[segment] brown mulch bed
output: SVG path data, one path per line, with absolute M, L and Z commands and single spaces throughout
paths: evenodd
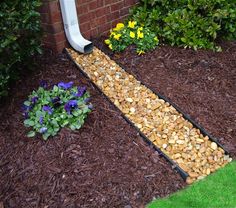
M 167 162 L 143 142 L 137 131 L 133 128 L 122 118 L 120 114 L 91 84 L 65 55 L 53 56 L 46 54 L 39 62 L 40 68 L 30 74 L 26 73 L 20 81 L 16 82 L 7 100 L 1 104 L 0 117 L 0 206 L 3 202 L 5 208 L 10 207 L 28 208 L 35 207 L 49 208 L 68 207 L 110 207 L 143 207 L 155 197 L 163 197 L 182 188 L 186 185 L 180 176 L 171 167 Z M 23 126 L 23 118 L 21 110 L 22 104 L 32 90 L 37 88 L 40 80 L 46 80 L 52 83 L 57 83 L 61 81 L 73 81 L 78 85 L 83 85 L 87 86 L 92 96 L 92 102 L 94 106 L 94 110 L 89 116 L 84 126 L 78 132 L 64 129 L 54 138 L 50 139 L 46 142 L 39 138 L 30 139 L 25 136 L 28 129 Z
M 155 50 L 147 53 L 141 57 L 136 54 L 134 47 L 130 47 L 120 54 L 113 54 L 104 43 L 104 38 L 94 40 L 96 46 L 107 54 L 128 72 L 133 75 L 147 86 L 156 92 L 158 92 L 168 98 L 201 125 L 210 133 L 217 138 L 222 145 L 227 149 L 232 157 L 236 160 L 236 70 L 236 42 L 219 43 L 224 50 L 220 53 L 215 53 L 211 51 L 202 50 L 194 51 L 193 50 L 167 46 L 162 46 Z

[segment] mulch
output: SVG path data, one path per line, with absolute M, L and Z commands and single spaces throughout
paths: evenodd
M 158 92 L 168 98 L 193 119 L 202 126 L 220 142 L 229 152 L 233 159 L 236 159 L 236 69 L 236 42 L 223 42 L 219 43 L 224 50 L 220 53 L 216 53 L 212 51 L 203 50 L 193 51 L 195 50 L 166 46 L 162 46 L 151 52 L 147 53 L 141 57 L 137 55 L 133 46 L 128 47 L 124 52 L 119 54 L 111 52 L 104 43 L 104 38 L 94 40 L 96 46 L 114 60 L 128 72 L 144 83 L 148 87 L 154 91 Z
M 171 165 L 144 142 L 135 129 L 124 120 L 118 110 L 98 92 L 65 55 L 54 56 L 46 54 L 39 59 L 39 68 L 33 72 L 23 74 L 22 79 L 15 83 L 11 91 L 11 95 L 1 104 L 0 115 L 0 202 L 6 208 L 10 207 L 14 208 L 37 207 L 49 208 L 68 207 L 127 207 L 143 207 L 155 197 L 164 197 L 182 188 L 187 185 L 176 171 L 172 169 Z M 28 129 L 24 127 L 21 106 L 31 91 L 37 88 L 41 79 L 55 84 L 61 81 L 73 81 L 77 85 L 86 86 L 91 94 L 91 101 L 94 106 L 94 110 L 88 117 L 83 127 L 78 131 L 72 131 L 68 129 L 64 129 L 56 136 L 45 142 L 39 137 L 32 139 L 25 137 Z
M 155 197 L 163 197 L 183 188 L 186 184 L 182 179 L 163 158 L 143 142 L 137 131 L 122 118 L 120 112 L 98 92 L 65 55 L 53 56 L 48 53 L 39 59 L 39 69 L 31 73 L 26 73 L 21 80 L 15 83 L 7 100 L 1 104 L 0 115 L 0 204 L 4 203 L 4 207 L 42 207 L 46 208 L 61 207 L 127 207 L 142 207 Z M 236 116 L 236 43 L 228 43 L 223 46 L 225 52 L 219 53 L 214 53 L 210 51 L 195 51 L 173 47 L 163 46 L 143 56 L 137 56 L 133 47 L 129 47 L 124 53 L 116 55 L 110 52 L 99 39 L 94 41 L 97 46 L 109 55 L 130 73 L 134 75 L 147 86 L 169 98 L 217 138 L 227 148 L 235 160 L 236 156 L 236 130 L 235 126 Z M 78 132 L 64 129 L 54 138 L 50 139 L 46 142 L 39 138 L 30 139 L 25 136 L 28 129 L 23 126 L 23 117 L 21 113 L 21 105 L 31 91 L 37 88 L 41 79 L 54 83 L 61 81 L 73 81 L 78 85 L 87 86 L 92 96 L 92 101 L 94 109 L 83 126 Z

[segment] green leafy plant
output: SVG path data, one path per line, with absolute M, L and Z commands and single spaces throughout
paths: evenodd
M 118 23 L 115 28 L 112 29 L 110 34 L 109 39 L 105 40 L 105 42 L 112 51 L 116 51 L 120 52 L 126 49 L 128 46 L 133 44 L 136 45 L 136 50 L 139 55 L 143 54 L 144 53 L 149 50 L 154 49 L 157 45 L 159 41 L 154 32 L 151 32 L 149 28 L 143 25 L 138 24 L 138 22 L 134 21 L 129 21 L 126 25 L 122 23 Z
M 40 5 L 40 0 L 2 0 L 0 8 L 0 58 L 0 97 L 7 95 L 8 87 L 9 82 L 17 77 L 19 70 L 23 68 L 28 67 L 32 60 L 33 55 L 41 52 L 40 46 L 41 44 L 40 15 L 38 11 L 37 11 Z
M 181 0 L 177 1 L 167 0 L 141 0 L 140 5 L 134 8 L 131 13 L 130 19 L 133 19 L 148 26 L 151 30 L 157 34 L 161 41 L 174 45 L 192 48 L 196 50 L 197 48 L 211 49 L 217 51 L 221 51 L 220 47 L 216 45 L 216 40 L 219 38 L 223 38 L 231 40 L 236 40 L 236 2 L 233 0 L 197 0 L 199 1 L 191 0 Z
M 55 136 L 59 131 L 63 127 L 68 127 L 73 130 L 81 128 L 88 113 L 91 112 L 92 106 L 89 102 L 89 98 L 90 96 L 85 87 L 73 87 L 73 82 L 65 83 L 61 82 L 57 85 L 55 85 L 50 89 L 46 89 L 47 85 L 46 82 L 42 82 L 40 86 L 37 91 L 33 91 L 32 93 L 24 103 L 23 107 L 25 119 L 23 124 L 27 127 L 31 127 L 33 129 L 28 133 L 27 137 L 34 137 L 38 133 L 42 134 L 43 139 L 47 140 L 49 136 Z

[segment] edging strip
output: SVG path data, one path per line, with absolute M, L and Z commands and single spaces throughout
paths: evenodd
M 155 93 L 140 82 L 135 79 L 133 75 L 128 74 L 125 70 L 120 67 L 106 55 L 96 48 L 93 53 L 89 55 L 80 55 L 76 52 L 70 49 L 66 49 L 67 54 L 78 67 L 84 75 L 92 80 L 93 85 L 103 93 L 108 100 L 112 103 L 122 112 L 122 116 L 133 126 L 136 128 L 145 141 L 167 159 L 180 174 L 189 183 L 202 178 L 231 161 L 232 160 L 228 155 L 224 155 L 229 153 L 203 128 L 191 119 L 189 115 L 184 114 L 178 107 L 163 96 L 158 93 Z M 127 97 L 123 96 L 127 93 Z M 215 141 L 210 142 L 209 140 Z

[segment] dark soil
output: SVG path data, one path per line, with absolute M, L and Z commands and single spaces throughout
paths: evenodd
M 47 54 L 39 60 L 40 68 L 30 74 L 26 73 L 20 81 L 16 82 L 11 92 L 5 103 L 1 104 L 0 117 L 0 206 L 16 208 L 25 208 L 38 207 L 42 208 L 77 207 L 100 207 L 105 208 L 122 207 L 143 207 L 155 197 L 163 197 L 184 187 L 186 184 L 167 162 L 143 142 L 137 131 L 133 128 L 123 119 L 118 111 L 99 93 L 64 54 L 56 57 Z M 61 81 L 74 81 L 76 85 L 82 85 L 87 86 L 92 96 L 92 102 L 94 106 L 94 110 L 89 116 L 84 126 L 78 132 L 64 129 L 55 137 L 45 142 L 39 136 L 35 139 L 30 139 L 25 136 L 28 130 L 23 125 L 23 118 L 21 110 L 22 104 L 32 90 L 37 89 L 41 79 L 53 83 Z M 131 64 L 127 62 L 127 68 Z
M 141 81 L 147 86 L 156 92 L 158 92 L 168 98 L 201 125 L 210 133 L 218 139 L 220 143 L 224 145 L 234 159 L 236 158 L 236 42 L 221 43 L 224 52 L 218 53 L 204 50 L 194 51 L 190 49 L 186 49 L 167 46 L 162 46 L 157 49 L 142 56 L 137 55 L 133 46 L 129 47 L 126 51 L 120 54 L 113 54 L 103 43 L 104 38 L 98 40 L 94 40 L 96 46 L 106 53 L 128 72 L 134 75 L 137 79 Z

